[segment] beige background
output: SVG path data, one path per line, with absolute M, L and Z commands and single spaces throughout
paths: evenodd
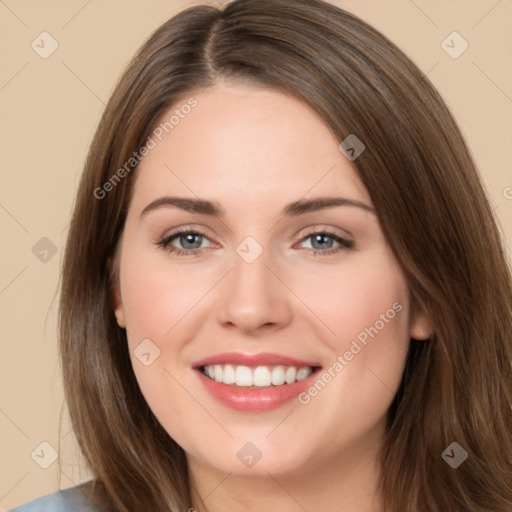
M 132 0 L 62 0 L 44 1 L 0 0 L 0 32 L 2 55 L 0 74 L 1 148 L 0 224 L 1 228 L 0 298 L 2 353 L 0 372 L 0 511 L 43 495 L 90 479 L 83 467 L 67 420 L 58 365 L 56 335 L 56 309 L 60 264 L 73 200 L 86 150 L 106 101 L 123 67 L 146 37 L 163 22 L 183 8 L 197 2 L 175 0 L 139 2 Z M 512 0 L 410 0 L 376 1 L 338 0 L 334 3 L 366 19 L 401 47 L 433 81 L 458 120 L 480 168 L 510 249 L 512 245 L 512 66 Z M 441 42 L 455 30 L 470 44 L 464 53 L 454 60 L 442 49 Z M 58 42 L 58 49 L 45 60 L 30 45 L 39 43 L 44 30 Z M 45 470 L 39 464 L 50 463 L 51 448 L 40 443 L 47 442 L 62 456 L 61 477 L 57 460 Z M 55 246 L 56 254 L 43 252 L 50 247 L 44 236 Z M 59 436 L 59 417 L 62 411 L 62 430 Z

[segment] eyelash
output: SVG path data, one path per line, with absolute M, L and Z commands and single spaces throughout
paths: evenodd
M 169 253 L 182 257 L 190 257 L 202 255 L 204 249 L 194 249 L 186 250 L 175 248 L 170 243 L 175 239 L 187 234 L 198 235 L 207 239 L 209 238 L 203 233 L 199 231 L 185 228 L 177 231 L 156 243 L 157 246 L 165 250 Z M 321 231 L 312 231 L 301 239 L 301 243 L 314 235 L 323 235 L 333 239 L 335 242 L 339 243 L 341 247 L 328 249 L 329 250 L 307 249 L 312 252 L 313 256 L 325 256 L 339 252 L 345 249 L 352 249 L 354 246 L 354 242 L 345 239 L 334 233 L 320 230 Z

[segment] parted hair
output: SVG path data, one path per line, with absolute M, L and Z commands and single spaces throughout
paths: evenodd
M 340 142 L 354 133 L 367 148 L 352 164 L 369 193 L 384 234 L 408 282 L 412 300 L 427 312 L 433 323 L 433 335 L 426 341 L 411 340 L 401 384 L 388 413 L 386 434 L 380 454 L 380 486 L 386 512 L 511 512 L 512 506 L 512 288 L 510 270 L 501 235 L 470 151 L 448 107 L 426 76 L 393 42 L 356 16 L 322 0 L 236 0 L 220 8 L 205 5 L 187 8 L 163 24 L 150 36 L 126 68 L 108 102 L 91 144 L 77 193 L 63 261 L 59 317 L 59 343 L 66 402 L 79 446 L 94 476 L 89 499 L 112 511 L 184 512 L 191 506 L 186 454 L 157 421 L 141 393 L 132 368 L 125 330 L 117 326 L 111 292 L 118 275 L 115 261 L 137 170 L 137 165 L 101 199 L 96 192 L 143 146 L 155 124 L 167 110 L 195 92 L 212 87 L 220 80 L 266 87 L 293 96 L 313 108 Z M 468 453 L 468 458 L 455 470 L 442 457 L 443 451 L 455 441 Z

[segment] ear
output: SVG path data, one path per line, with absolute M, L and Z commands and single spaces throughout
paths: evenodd
M 110 257 L 107 263 L 109 275 L 109 289 L 114 311 L 118 325 L 122 328 L 126 328 L 125 315 L 120 291 L 118 275 L 119 275 L 119 269 L 115 267 L 116 263 Z
M 433 323 L 424 306 L 419 304 L 416 300 L 411 300 L 411 307 L 410 332 L 410 337 L 417 340 L 427 340 L 433 335 Z

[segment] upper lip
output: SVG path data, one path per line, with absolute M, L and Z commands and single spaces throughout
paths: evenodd
M 193 363 L 193 367 L 197 368 L 205 366 L 228 364 L 237 365 L 241 365 L 250 367 L 265 366 L 276 366 L 280 365 L 284 366 L 307 367 L 320 367 L 321 365 L 316 362 L 311 362 L 300 360 L 282 355 L 271 353 L 245 354 L 234 352 L 228 352 L 214 355 Z

